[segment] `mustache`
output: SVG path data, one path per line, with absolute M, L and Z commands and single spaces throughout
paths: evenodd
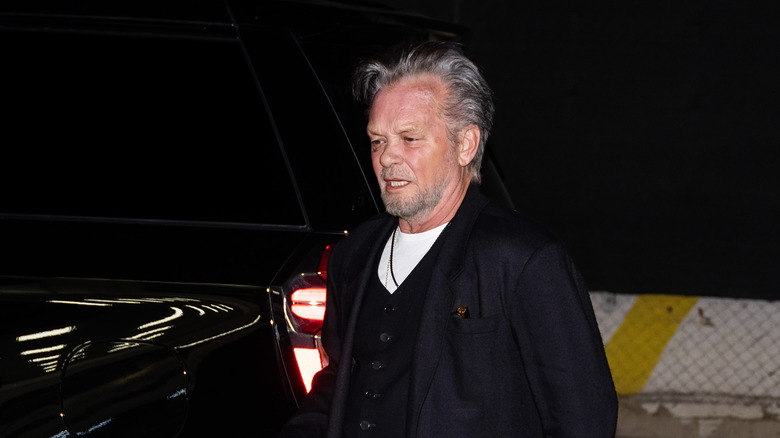
M 387 179 L 400 179 L 407 180 L 411 181 L 413 177 L 400 169 L 391 167 L 389 168 L 383 168 L 380 174 L 380 178 L 384 180 Z

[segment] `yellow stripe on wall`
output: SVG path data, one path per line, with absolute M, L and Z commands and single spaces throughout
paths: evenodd
M 639 295 L 623 321 L 605 347 L 617 394 L 628 395 L 639 393 L 649 379 L 667 344 L 678 329 L 679 325 L 698 301 L 698 297 L 690 297 L 670 295 Z

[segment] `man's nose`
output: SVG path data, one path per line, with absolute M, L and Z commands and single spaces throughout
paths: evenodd
M 395 140 L 388 140 L 386 145 L 380 156 L 380 164 L 386 168 L 391 166 L 402 162 L 402 142 Z

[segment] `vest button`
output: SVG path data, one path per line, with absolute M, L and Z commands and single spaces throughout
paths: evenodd
M 359 425 L 362 430 L 367 430 L 376 426 L 375 424 L 365 420 L 364 420 L 360 422 Z
M 384 311 L 386 314 L 390 314 L 395 312 L 396 310 L 395 306 L 394 306 L 391 304 L 387 304 L 384 309 Z
M 382 362 L 380 361 L 374 361 L 371 363 L 371 367 L 375 370 L 378 370 L 384 368 L 385 366 L 386 365 Z
M 381 342 L 385 343 L 390 341 L 393 337 L 393 336 L 387 333 L 382 333 L 380 336 L 380 338 Z

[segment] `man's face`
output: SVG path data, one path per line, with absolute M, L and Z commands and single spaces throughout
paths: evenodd
M 455 190 L 462 179 L 462 169 L 455 156 L 455 152 L 449 141 L 445 123 L 440 114 L 440 106 L 446 97 L 446 89 L 438 78 L 426 76 L 403 80 L 389 87 L 383 88 L 376 96 L 370 111 L 367 131 L 371 142 L 373 168 L 377 176 L 386 210 L 391 214 L 410 222 L 423 220 L 434 212 L 447 191 Z

